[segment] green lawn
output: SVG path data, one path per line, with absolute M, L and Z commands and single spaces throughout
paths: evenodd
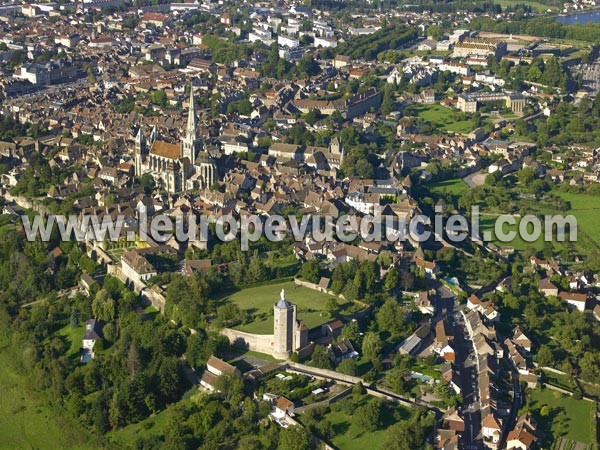
M 526 198 L 517 196 L 514 201 L 521 213 L 532 214 L 540 217 L 557 214 L 563 216 L 574 215 L 578 226 L 577 241 L 574 246 L 581 254 L 588 254 L 595 248 L 600 248 L 600 228 L 598 224 L 600 217 L 600 197 L 587 194 L 562 192 L 555 189 L 552 194 L 570 203 L 571 209 L 562 209 L 560 204 L 547 198 L 543 199 Z M 496 207 L 484 206 L 480 216 L 480 224 L 481 232 L 488 230 L 492 231 L 493 237 L 492 242 L 501 247 L 513 247 L 518 251 L 525 250 L 532 247 L 539 251 L 544 247 L 544 228 L 539 239 L 531 243 L 525 241 L 518 236 L 514 241 L 505 243 L 497 240 L 493 232 L 494 226 L 498 213 L 505 213 Z M 561 242 L 556 240 L 555 230 L 553 230 L 552 239 L 552 245 L 557 252 L 563 250 L 568 246 L 568 242 Z M 512 231 L 517 231 L 521 219 L 515 215 L 516 226 L 504 225 L 505 232 Z M 568 233 L 564 238 L 569 239 Z
M 128 425 L 122 428 L 108 434 L 108 439 L 119 446 L 117 448 L 135 448 L 136 441 L 142 437 L 147 438 L 163 436 L 167 429 L 169 414 L 169 408 L 184 406 L 188 400 L 183 400 L 170 406 L 166 409 L 138 423 Z
M 458 196 L 463 194 L 470 189 L 469 187 L 462 179 L 458 178 L 456 179 L 445 180 L 439 182 L 433 183 L 428 186 L 432 192 L 438 193 L 442 193 L 447 192 L 453 195 Z
M 578 241 L 581 241 L 580 234 L 583 233 L 588 238 L 594 241 L 600 247 L 600 228 L 599 224 L 600 218 L 600 196 L 576 193 L 570 193 L 555 191 L 554 193 L 564 200 L 570 203 L 571 210 L 560 212 L 563 214 L 572 214 L 576 217 L 578 226 Z
M 13 355 L 6 348 L 7 343 L 3 341 L 0 345 L 0 400 L 0 449 L 4 450 L 27 449 L 71 449 L 78 450 L 104 448 L 97 443 L 88 442 L 89 432 L 79 425 L 65 418 L 63 414 L 56 411 L 44 403 L 31 388 L 25 376 L 16 369 Z
M 387 403 L 385 405 L 386 410 L 382 413 L 382 426 L 378 430 L 371 432 L 364 432 L 355 424 L 352 416 L 343 411 L 332 411 L 326 414 L 326 418 L 330 420 L 333 430 L 335 434 L 331 441 L 334 446 L 341 450 L 383 449 L 388 432 L 388 428 L 399 420 L 409 420 L 412 411 L 397 404 Z M 373 398 L 365 395 L 362 400 L 360 406 Z
M 544 12 L 549 9 L 552 9 L 553 11 L 557 11 L 557 7 L 543 4 L 542 2 L 526 0 L 496 0 L 495 3 L 501 5 L 502 8 L 518 6 L 524 4 L 531 7 L 534 11 L 539 12 Z
M 548 389 L 538 389 L 528 392 L 528 404 L 535 415 L 539 425 L 548 435 L 548 440 L 555 443 L 559 438 L 563 438 L 586 444 L 591 444 L 595 442 L 596 435 L 595 433 L 596 425 L 593 418 L 594 410 L 594 403 L 583 400 L 577 400 Z M 540 416 L 539 412 L 543 406 L 547 406 L 551 409 L 546 417 Z
M 311 289 L 295 286 L 292 280 L 283 282 L 247 288 L 226 297 L 222 300 L 233 302 L 243 310 L 249 310 L 253 314 L 263 316 L 253 322 L 235 327 L 243 331 L 259 334 L 273 334 L 273 318 L 272 314 L 274 305 L 279 299 L 281 290 L 285 288 L 286 299 L 298 306 L 298 319 L 302 319 L 310 329 L 331 320 L 331 316 L 326 310 L 326 300 L 332 296 Z M 343 314 L 348 313 L 355 307 L 354 303 L 338 299 L 338 313 Z
M 57 331 L 56 335 L 66 340 L 70 347 L 66 355 L 70 358 L 78 358 L 79 356 L 80 349 L 82 345 L 82 339 L 85 332 L 85 325 L 82 324 L 76 327 L 73 327 L 69 324 Z
M 532 247 L 538 250 L 544 249 L 543 230 L 539 238 L 533 242 L 527 242 L 520 237 L 519 232 L 520 217 L 515 217 L 515 225 L 504 224 L 503 229 L 506 234 L 514 230 L 517 233 L 515 239 L 509 242 L 503 242 L 496 238 L 494 230 L 496 221 L 499 216 L 491 215 L 481 214 L 480 219 L 480 235 L 483 239 L 485 231 L 490 231 L 492 234 L 492 238 L 491 242 L 500 247 L 512 247 L 517 251 L 524 251 Z M 532 230 L 532 224 L 528 228 L 531 233 Z
M 470 119 L 458 121 L 453 116 L 459 113 L 438 104 L 430 104 L 428 105 L 415 105 L 410 107 L 410 113 L 418 115 L 421 118 L 431 123 L 435 127 L 439 128 L 444 131 L 456 133 L 469 133 L 475 129 L 475 121 Z

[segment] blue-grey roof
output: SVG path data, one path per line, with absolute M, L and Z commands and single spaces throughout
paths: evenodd
M 276 307 L 281 308 L 287 308 L 291 306 L 291 302 L 290 304 L 287 300 L 283 299 L 280 299 L 276 304 Z

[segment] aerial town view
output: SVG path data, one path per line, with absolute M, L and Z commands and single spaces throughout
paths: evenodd
M 239 449 L 308 450 L 599 450 L 600 350 L 600 2 L 594 0 L 192 0 L 0 0 L 0 450 L 196 450 Z

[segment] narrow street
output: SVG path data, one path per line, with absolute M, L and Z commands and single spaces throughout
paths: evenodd
M 461 410 L 465 424 L 465 431 L 462 436 L 461 442 L 464 449 L 469 450 L 478 450 L 483 448 L 480 435 L 481 427 L 481 415 L 479 409 L 479 404 L 477 380 L 477 364 L 472 344 L 462 326 L 462 315 L 457 312 L 454 317 L 458 319 L 456 323 L 454 340 L 456 356 L 456 364 L 460 372 L 460 378 L 462 385 L 463 404 L 461 406 Z
M 444 285 L 439 285 L 436 290 L 437 294 L 436 313 L 440 314 L 444 308 L 448 313 L 448 317 L 454 333 L 454 348 L 456 355 L 455 365 L 459 372 L 463 401 L 459 408 L 465 423 L 465 431 L 462 435 L 460 443 L 462 448 L 466 450 L 483 450 L 481 435 L 481 415 L 479 409 L 477 378 L 477 364 L 472 344 L 465 329 L 460 306 L 456 302 L 456 297 L 453 292 Z

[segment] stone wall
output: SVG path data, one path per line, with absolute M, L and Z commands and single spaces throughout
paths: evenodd
M 318 402 L 299 407 L 294 409 L 294 414 L 302 414 L 307 411 L 313 409 L 321 407 L 326 407 L 339 400 L 346 397 L 352 393 L 352 387 L 349 387 L 328 399 Z
M 114 276 L 118 278 L 129 287 L 133 289 L 135 293 L 140 295 L 143 305 L 146 306 L 151 305 L 162 313 L 164 310 L 166 302 L 165 297 L 161 294 L 147 287 L 144 283 L 131 280 L 126 277 L 120 267 L 114 264 L 107 264 L 107 274 Z
M 303 280 L 296 278 L 294 278 L 294 283 L 295 285 L 305 287 L 311 289 L 337 297 L 345 300 L 344 296 L 341 293 L 339 296 L 335 294 L 332 290 L 326 289 L 322 287 L 317 284 L 309 282 L 310 281 Z
M 271 355 L 274 349 L 274 335 L 265 335 L 253 334 L 228 328 L 221 329 L 221 334 L 227 337 L 232 345 L 254 351 Z

